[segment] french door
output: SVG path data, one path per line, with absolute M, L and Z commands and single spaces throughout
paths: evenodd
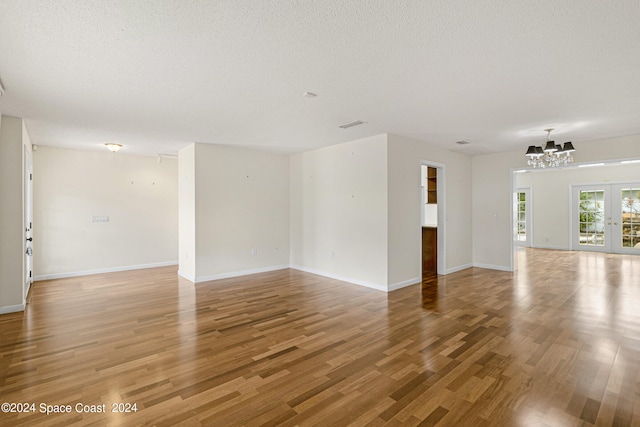
M 513 211 L 514 215 L 514 239 L 516 245 L 531 247 L 532 228 L 531 225 L 531 193 L 530 188 L 518 188 L 515 194 Z
M 572 250 L 579 250 L 621 253 L 640 254 L 640 182 L 627 184 L 575 185 L 572 189 Z

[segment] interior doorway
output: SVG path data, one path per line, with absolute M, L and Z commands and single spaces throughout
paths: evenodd
M 435 162 L 423 161 L 421 165 L 421 184 L 420 188 L 421 194 L 421 277 L 439 274 L 446 274 L 445 247 L 445 176 L 444 165 Z

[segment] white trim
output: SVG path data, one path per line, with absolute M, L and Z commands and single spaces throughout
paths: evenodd
M 35 276 L 33 281 L 51 280 L 54 279 L 74 277 L 97 274 L 143 269 L 167 266 L 179 265 L 177 261 L 166 261 L 168 262 L 163 262 L 144 264 L 98 269 L 72 272 L 48 274 Z
M 475 263 L 474 262 L 473 267 L 483 268 L 487 269 L 503 271 L 509 272 L 513 272 L 513 269 L 508 266 L 503 266 L 495 265 L 480 263 Z
M 416 284 L 421 283 L 421 279 L 418 277 L 396 283 L 388 286 L 388 292 L 392 291 Z
M 16 312 L 20 312 L 25 310 L 25 304 L 18 304 L 20 305 L 16 305 L 0 307 L 0 315 L 3 314 L 7 314 Z
M 195 277 L 183 272 L 180 270 L 178 270 L 178 275 L 185 279 L 189 280 L 189 281 L 194 283 L 196 282 L 196 278 Z
M 229 278 L 244 276 L 254 274 L 287 269 L 291 267 L 288 265 L 279 265 L 277 266 L 271 266 L 254 269 L 244 270 L 213 275 L 207 276 L 197 277 L 193 278 L 189 276 L 179 272 L 182 277 L 195 283 L 199 283 Z
M 297 265 L 281 265 L 233 272 L 201 277 L 193 277 L 178 270 L 178 274 L 182 277 L 194 283 L 200 283 L 228 278 L 239 277 L 254 274 L 280 270 L 289 268 L 338 280 L 357 285 L 387 292 L 393 290 L 421 282 L 419 278 L 412 279 L 394 284 L 388 290 L 386 287 L 376 284 L 342 276 L 318 270 Z
M 366 287 L 382 291 L 388 292 L 388 288 L 386 286 L 363 281 L 334 274 L 318 270 L 297 265 L 291 265 L 290 268 L 313 274 L 315 274 L 349 283 Z
M 32 179 L 33 169 L 33 161 L 32 156 L 26 144 L 23 144 L 23 228 L 25 231 L 23 243 L 23 269 L 22 273 L 24 282 L 22 292 L 22 304 L 26 306 L 26 302 L 29 289 L 34 279 L 31 277 L 34 267 L 33 256 L 28 254 L 28 248 L 34 246 L 30 243 L 27 243 L 27 238 L 33 238 L 33 230 L 28 222 L 33 222 L 33 183 Z M 23 132 L 26 130 L 23 122 Z
M 568 187 L 568 198 L 567 198 L 569 206 L 568 207 L 569 216 L 568 220 L 569 224 L 569 250 L 574 250 L 574 226 L 576 225 L 573 216 L 575 212 L 575 208 L 573 206 L 574 188 L 573 190 L 574 185 L 580 185 L 576 184 L 570 183 Z
M 509 178 L 510 202 L 509 207 L 510 211 L 509 220 L 509 231 L 510 229 L 509 238 L 509 271 L 514 271 L 515 267 L 514 260 L 515 240 L 514 235 L 514 210 L 516 189 L 516 185 L 515 174 L 518 173 L 513 167 L 510 170 Z M 533 238 L 529 241 L 532 242 Z
M 553 246 L 543 245 L 537 245 L 533 246 L 530 247 L 537 249 L 557 250 L 571 251 L 572 249 L 568 247 Z
M 449 274 L 464 270 L 475 266 L 471 263 L 468 264 L 461 265 L 459 266 L 453 267 L 447 270 L 445 274 Z
M 640 160 L 640 157 L 632 157 L 628 158 L 620 158 L 605 160 L 595 160 L 580 162 L 572 163 L 568 165 L 560 167 L 552 168 L 535 168 L 531 167 L 519 168 L 512 168 L 511 171 L 518 173 L 525 173 L 533 172 L 535 173 L 549 171 L 555 171 L 567 169 L 574 169 L 595 164 L 595 163 L 599 164 L 602 163 L 602 166 L 614 166 L 618 164 L 628 164 Z

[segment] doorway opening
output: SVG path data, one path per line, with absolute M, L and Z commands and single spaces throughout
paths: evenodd
M 420 259 L 421 277 L 432 276 L 439 274 L 446 274 L 445 245 L 445 169 L 443 164 L 426 161 L 421 161 L 421 168 L 421 254 Z
M 640 160 L 614 160 L 597 163 L 586 163 L 564 168 L 536 169 L 511 169 L 511 200 L 513 212 L 510 216 L 512 235 L 510 251 L 510 270 L 518 270 L 518 258 L 523 252 L 522 245 L 518 244 L 518 194 L 522 188 L 530 188 L 530 206 L 526 210 L 526 218 L 532 221 L 526 227 L 526 237 L 530 239 L 530 247 L 557 250 L 599 251 L 640 255 L 640 248 L 634 248 L 640 238 L 640 222 L 638 218 L 640 183 L 638 179 L 640 172 Z
M 531 188 L 518 188 L 515 193 L 513 210 L 514 216 L 513 225 L 514 223 L 514 240 L 516 245 L 521 246 L 530 247 L 532 244 L 532 214 L 531 209 L 532 205 L 531 200 Z

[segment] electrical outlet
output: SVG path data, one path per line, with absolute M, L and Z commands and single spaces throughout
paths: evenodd
M 252 249 L 251 251 L 252 255 L 257 255 L 257 248 L 252 248 Z

